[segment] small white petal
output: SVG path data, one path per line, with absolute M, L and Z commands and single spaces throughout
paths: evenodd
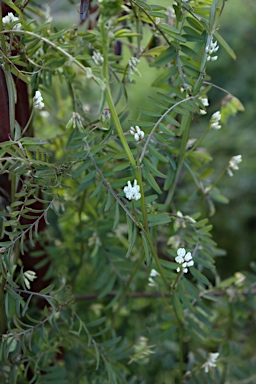
M 184 262 L 184 258 L 181 256 L 177 256 L 175 259 L 175 260 L 178 264 L 182 264 Z
M 187 261 L 187 266 L 190 267 L 194 265 L 194 261 L 192 260 L 188 262 Z
M 215 112 L 212 116 L 212 119 L 215 121 L 219 121 L 221 119 L 221 115 L 220 111 Z
M 137 193 L 134 197 L 134 198 L 136 201 L 140 199 L 141 198 L 141 194 L 139 193 Z
M 150 273 L 150 276 L 153 277 L 159 276 L 159 273 L 154 269 L 152 269 Z
M 177 255 L 183 257 L 185 256 L 186 252 L 187 251 L 183 248 L 179 248 L 177 251 Z
M 200 97 L 200 100 L 205 107 L 208 106 L 209 106 L 208 98 L 206 97 Z
M 185 261 L 188 261 L 192 259 L 192 257 L 191 252 L 188 252 L 185 256 Z
M 157 285 L 154 281 L 152 277 L 149 277 L 148 282 L 149 280 L 148 285 L 151 287 L 155 287 Z

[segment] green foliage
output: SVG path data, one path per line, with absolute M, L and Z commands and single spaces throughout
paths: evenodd
M 254 289 L 255 272 L 235 275 L 221 282 L 215 267 L 215 258 L 224 254 L 212 237 L 210 219 L 219 203 L 227 203 L 228 199 L 219 191 L 219 183 L 228 170 L 236 170 L 232 158 L 223 168 L 213 167 L 214 160 L 204 145 L 210 135 L 222 135 L 208 115 L 207 94 L 214 88 L 228 96 L 221 110 L 221 124 L 226 123 L 229 116 L 243 110 L 241 102 L 234 96 L 210 82 L 208 71 L 216 54 L 211 44 L 216 40 L 232 59 L 236 55 L 217 31 L 225 0 L 178 1 L 171 7 L 138 0 L 128 2 L 102 1 L 89 29 L 73 27 L 60 30 L 38 10 L 31 6 L 25 11 L 21 29 L 8 29 L 4 23 L 1 29 L 3 63 L 10 103 L 10 140 L 0 144 L 0 171 L 11 183 L 11 196 L 6 196 L 0 216 L 1 234 L 0 244 L 1 262 L 0 308 L 1 323 L 0 374 L 5 383 L 140 383 L 171 382 L 198 383 L 229 382 L 253 376 L 253 312 L 255 308 Z M 16 97 L 11 72 L 29 83 L 35 138 L 24 137 L 31 121 L 22 131 L 15 120 L 14 103 Z M 50 262 L 46 277 L 51 283 L 38 293 L 30 289 L 35 272 L 24 270 L 24 257 L 35 257 L 41 256 L 36 271 Z M 135 111 L 130 111 L 132 99 L 137 93 L 136 80 L 141 77 L 144 83 L 143 97 Z M 43 94 L 44 111 L 37 110 L 32 98 L 39 88 Z M 10 45 L 18 34 L 22 48 L 14 57 Z M 217 361 L 210 361 L 211 353 L 219 353 Z M 149 81 L 147 74 L 152 69 L 155 77 Z M 204 127 L 201 133 L 197 128 L 199 119 Z M 241 342 L 241 329 L 248 329 Z M 8 3 L 15 10 L 20 4 Z M 184 252 L 181 263 L 176 260 Z M 45 222 L 47 228 L 40 231 Z

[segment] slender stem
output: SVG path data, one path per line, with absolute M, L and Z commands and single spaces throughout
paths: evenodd
M 118 306 L 116 310 L 115 311 L 115 315 L 114 323 L 121 309 L 125 299 L 128 294 L 129 289 L 131 284 L 137 273 L 140 269 L 142 263 L 144 259 L 144 255 L 142 252 L 141 255 L 137 261 L 132 271 L 126 284 L 119 300 Z
M 169 46 L 173 45 L 171 43 L 165 34 L 160 27 L 159 27 L 155 21 L 155 20 L 140 4 L 136 3 L 136 1 L 132 0 L 133 3 L 144 13 L 145 13 L 152 23 L 157 31 L 161 34 L 165 41 L 167 42 L 168 46 Z
M 174 108 L 183 103 L 189 100 L 190 100 L 194 99 L 198 97 L 198 95 L 194 95 L 196 96 L 191 96 L 181 100 L 176 103 L 166 110 L 163 114 L 155 124 L 147 138 L 146 142 L 143 148 L 140 158 L 140 161 L 141 163 L 145 155 L 148 144 L 149 144 L 156 129 L 161 122 Z
M 150 249 L 152 253 L 152 255 L 156 263 L 157 267 L 158 270 L 164 282 L 165 286 L 168 291 L 170 290 L 170 285 L 167 280 L 164 274 L 159 258 L 157 254 L 157 251 L 154 244 L 152 240 L 152 238 L 149 232 L 150 231 L 146 231 L 144 232 L 147 238 L 148 244 L 149 242 Z
M 209 133 L 210 129 L 210 124 L 203 134 L 195 143 L 192 147 L 192 148 L 188 150 L 188 154 L 190 152 L 193 152 L 201 143 L 207 135 Z
M 2 335 L 4 334 L 6 330 L 5 313 L 5 293 L 4 295 L 6 280 L 4 276 L 2 276 L 2 280 L 0 286 L 0 335 Z
M 179 382 L 182 383 L 183 373 L 184 358 L 183 343 L 183 325 L 181 321 L 178 316 L 174 303 L 174 295 L 172 296 L 173 302 L 173 308 L 176 319 L 178 326 L 179 345 Z
M 227 169 L 230 167 L 226 166 L 220 174 L 215 181 L 211 186 L 207 188 L 207 193 L 209 193 L 209 191 L 213 189 L 220 181 L 223 177 L 227 171 Z
M 226 331 L 226 342 L 232 342 L 233 332 L 234 313 L 234 307 L 232 302 L 229 302 L 228 305 L 228 323 Z M 224 364 L 224 367 L 221 379 L 221 384 L 225 384 L 226 382 L 228 370 L 228 365 L 226 361 Z
M 140 191 L 141 195 L 140 202 L 143 220 L 143 225 L 146 231 L 148 228 L 148 220 L 147 215 L 145 198 L 143 185 L 142 180 L 141 171 L 137 164 L 125 137 L 122 127 L 115 108 L 110 89 L 109 80 L 108 55 L 108 43 L 106 37 L 104 21 L 102 19 L 101 23 L 101 27 L 103 44 L 103 55 L 104 59 L 103 70 L 103 75 L 105 82 L 106 87 L 105 90 L 106 99 L 110 110 L 111 116 L 117 131 L 118 135 L 123 146 L 125 152 L 134 171 L 137 182 L 140 187 Z
M 5 268 L 2 262 L 2 276 L 0 286 L 0 335 L 3 335 L 6 331 L 6 326 L 5 305 L 5 284 L 6 286 Z M 10 89 L 11 73 L 9 67 L 3 67 L 4 75 L 5 73 L 8 94 L 9 102 L 9 121 L 11 132 L 14 130 L 14 126 L 12 108 L 14 107 L 13 102 L 14 101 L 11 97 Z M 4 56 L 7 56 L 7 51 L 5 37 L 1 32 L 0 36 L 1 48 Z M 2 8 L 3 2 L 0 0 L 0 30 L 2 33 L 3 29 L 2 12 Z M 13 194 L 13 182 L 16 180 L 12 180 L 12 196 Z
M 179 152 L 177 168 L 174 180 L 172 185 L 169 191 L 165 201 L 164 208 L 167 208 L 170 204 L 172 200 L 176 187 L 183 164 L 184 159 L 186 154 L 186 149 L 187 143 L 189 136 L 190 127 L 191 121 L 191 117 L 186 115 L 182 115 L 182 121 L 181 123 L 184 130 L 183 133 L 182 137 L 180 150 Z
M 132 0 L 130 0 L 130 4 L 134 14 L 135 20 L 136 18 L 136 31 L 138 35 L 137 38 L 137 55 L 136 53 L 137 60 L 140 56 L 141 52 L 141 23 L 140 18 L 137 14 L 134 6 Z
M 29 119 L 26 125 L 22 131 L 21 133 L 21 137 L 24 136 L 27 130 L 28 129 L 34 114 L 34 108 L 33 108 L 30 115 Z
M 15 116 L 15 93 L 16 93 L 14 84 L 10 68 L 10 64 L 6 62 L 5 62 L 3 66 L 3 70 L 5 77 L 7 89 L 9 105 L 8 104 L 9 114 L 10 134 L 12 139 L 14 138 Z M 4 30 L 3 26 L 2 17 L 2 0 L 0 2 L 0 34 L 1 48 L 4 56 L 6 57 L 8 56 L 6 43 L 4 33 L 9 32 Z M 9 44 L 11 44 L 10 41 Z
M 203 84 L 210 85 L 215 88 L 220 90 L 228 95 L 233 96 L 230 92 L 221 87 L 214 84 L 210 82 L 204 81 Z
M 142 227 L 140 223 L 136 221 L 136 218 L 135 218 L 117 195 L 105 178 L 103 174 L 97 165 L 90 151 L 90 148 L 87 142 L 86 141 L 86 145 L 88 152 L 88 154 L 93 163 L 95 168 L 99 175 L 104 185 L 123 209 L 130 218 L 138 227 L 142 229 Z
M 7 54 L 6 43 L 5 38 L 3 34 L 1 34 L 0 37 L 1 44 L 1 48 L 5 56 L 7 56 Z M 0 31 L 3 31 L 4 27 L 3 29 L 3 25 L 2 16 L 3 18 L 2 11 L 2 4 L 3 4 L 2 0 L 0 0 Z
M 3 34 L 11 34 L 9 33 L 22 34 L 32 36 L 38 38 L 38 39 L 43 41 L 55 49 L 60 52 L 69 59 L 71 64 L 73 63 L 75 64 L 86 73 L 88 79 L 89 78 L 90 78 L 103 88 L 104 88 L 104 85 L 101 80 L 93 75 L 91 68 L 85 66 L 77 60 L 70 54 L 59 46 L 58 46 L 53 42 L 48 39 L 33 32 L 26 31 L 22 30 L 6 30 L 4 31 L 0 31 L 0 35 Z

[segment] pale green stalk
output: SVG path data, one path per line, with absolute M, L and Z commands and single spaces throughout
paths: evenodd
M 143 225 L 146 231 L 148 228 L 148 221 L 146 207 L 144 191 L 141 173 L 140 169 L 137 165 L 126 139 L 117 114 L 112 97 L 110 89 L 109 80 L 108 55 L 108 42 L 106 38 L 106 32 L 104 27 L 104 22 L 105 21 L 101 20 L 101 27 L 103 47 L 103 56 L 104 60 L 103 69 L 103 75 L 105 82 L 105 87 L 106 85 L 105 92 L 106 98 L 115 127 L 116 127 L 117 133 L 122 144 L 125 152 L 132 167 L 134 171 L 135 177 L 140 187 L 140 191 L 141 195 L 140 202 L 143 220 Z
M 117 133 L 122 144 L 125 152 L 133 169 L 136 179 L 140 188 L 141 197 L 140 199 L 140 203 L 143 221 L 143 227 L 142 229 L 145 234 L 151 250 L 152 254 L 154 258 L 160 274 L 165 284 L 167 289 L 169 289 L 169 284 L 165 277 L 154 245 L 149 231 L 145 197 L 142 179 L 141 171 L 131 151 L 126 139 L 119 119 L 114 104 L 111 93 L 109 82 L 108 54 L 108 42 L 106 38 L 106 32 L 104 22 L 105 21 L 101 20 L 101 28 L 103 47 L 103 56 L 104 60 L 103 69 L 103 75 L 105 83 L 105 92 L 106 98 L 110 111 L 112 119 L 116 128 Z M 142 257 L 139 262 L 135 266 L 134 270 L 133 270 L 129 280 L 126 285 L 123 295 L 124 297 L 129 288 L 130 284 L 135 276 L 144 259 Z
M 179 152 L 177 168 L 174 180 L 166 198 L 165 205 L 164 203 L 164 208 L 168 208 L 172 200 L 177 184 L 179 177 L 183 164 L 184 159 L 186 154 L 186 148 L 189 136 L 190 127 L 191 121 L 191 117 L 186 115 L 182 116 L 181 126 L 182 126 L 184 131 L 183 131 L 180 150 Z

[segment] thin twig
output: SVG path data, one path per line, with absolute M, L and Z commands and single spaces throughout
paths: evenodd
M 191 96 L 181 100 L 173 105 L 164 112 L 164 113 L 155 124 L 147 138 L 140 157 L 140 163 L 141 163 L 145 155 L 147 147 L 152 138 L 153 135 L 156 129 L 161 122 L 165 117 L 167 115 L 176 107 L 181 104 L 189 100 L 190 100 L 194 99 L 198 97 L 198 95 L 194 95 L 196 96 Z
M 116 193 L 105 178 L 103 174 L 99 168 L 93 157 L 91 153 L 90 148 L 87 142 L 85 142 L 88 153 L 88 155 L 90 158 L 103 183 L 104 185 L 123 209 L 133 222 L 138 226 L 138 223 L 134 217 L 131 213 L 123 203 Z

